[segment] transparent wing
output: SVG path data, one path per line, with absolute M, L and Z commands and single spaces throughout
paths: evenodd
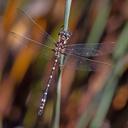
M 19 22 L 23 22 L 21 23 L 26 25 L 26 27 L 30 28 L 29 31 L 30 29 L 30 34 L 29 34 L 26 36 L 34 40 L 35 38 L 39 40 L 40 41 L 41 39 L 43 43 L 56 43 L 56 40 L 53 38 L 46 32 L 45 31 L 42 25 L 40 25 L 45 23 L 41 23 L 44 21 L 42 20 L 38 20 L 38 22 L 35 21 L 36 17 L 33 17 L 29 12 L 28 10 L 28 12 L 21 9 L 17 9 L 17 17 Z M 33 35 L 32 33 L 33 31 Z
M 10 32 L 11 35 L 17 39 L 21 39 L 29 41 L 32 43 L 33 43 L 40 47 L 41 46 L 42 46 L 51 50 L 52 50 L 52 47 L 50 47 L 47 45 L 35 40 L 21 34 L 17 33 L 16 33 L 12 31 L 13 32 Z M 26 43 L 25 45 L 27 45 Z
M 25 47 L 29 47 L 29 45 L 31 49 L 32 47 L 30 46 L 37 47 L 38 48 L 37 52 L 41 53 L 38 55 L 43 56 L 43 58 L 46 58 L 44 59 L 49 60 L 54 54 L 53 55 L 54 51 L 53 53 L 53 47 L 50 47 L 46 44 L 44 44 L 38 41 L 32 39 L 28 37 L 21 34 L 16 33 L 14 32 L 10 32 L 10 36 L 13 36 L 17 41 L 21 41 L 22 39 L 22 43 L 23 45 L 21 46 Z M 12 41 L 14 41 L 13 39 Z M 32 44 L 34 45 L 31 45 Z
M 97 56 L 101 56 L 112 53 L 112 52 L 115 47 L 115 43 L 111 42 L 113 43 L 94 43 L 82 44 L 84 43 L 80 44 L 75 44 L 67 45 L 64 51 L 65 54 L 69 54 L 76 55 L 82 57 L 90 57 Z
M 96 71 L 98 69 L 100 69 L 98 68 L 102 66 L 107 67 L 111 67 L 111 64 L 103 61 L 97 58 L 92 59 L 90 58 L 80 57 L 76 55 L 70 55 L 72 54 L 68 55 L 67 55 L 65 60 L 64 65 L 60 65 L 63 67 L 66 66 L 70 66 L 75 68 L 73 69 L 79 70 L 83 70 Z

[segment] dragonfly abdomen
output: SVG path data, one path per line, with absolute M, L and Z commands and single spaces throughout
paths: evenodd
M 47 99 L 49 88 L 51 85 L 53 77 L 54 72 L 55 72 L 58 61 L 58 59 L 57 57 L 54 61 L 53 67 L 52 68 L 51 73 L 49 77 L 47 85 L 43 93 L 42 94 L 40 102 L 40 104 L 38 112 L 38 116 L 41 116 L 43 113 L 44 109 Z

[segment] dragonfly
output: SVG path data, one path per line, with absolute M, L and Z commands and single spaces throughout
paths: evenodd
M 71 56 L 72 57 L 79 61 L 76 62 L 79 62 L 78 65 L 82 64 L 91 63 L 95 64 L 96 63 L 103 64 L 109 66 L 110 66 L 110 64 L 97 60 L 92 59 L 91 57 L 94 57 L 103 56 L 107 54 L 111 53 L 115 45 L 115 43 L 111 43 L 111 45 L 109 46 L 107 46 L 103 43 L 92 43 L 86 44 L 82 43 L 72 44 L 67 44 L 72 34 L 70 33 L 72 32 L 61 30 L 58 35 L 58 40 L 56 41 L 46 32 L 41 33 L 41 35 L 47 37 L 46 41 L 47 40 L 52 42 L 55 44 L 55 48 L 54 49 L 49 47 L 47 44 L 44 44 L 40 42 L 28 37 L 18 33 L 12 32 L 11 33 L 16 37 L 18 36 L 22 38 L 32 42 L 38 45 L 40 45 L 53 51 L 54 53 L 54 57 L 55 57 L 51 71 L 50 75 L 48 79 L 46 87 L 41 95 L 39 108 L 38 111 L 38 116 L 42 116 L 42 114 L 43 114 L 47 99 L 49 90 L 50 87 L 53 79 L 53 76 L 57 66 L 60 62 L 61 55 L 67 56 L 67 58 Z M 29 23 L 30 22 L 37 27 L 40 31 L 42 30 L 38 23 L 29 15 L 23 10 L 20 9 L 18 12 L 20 12 L 22 15 L 23 16 L 28 19 Z M 96 46 L 100 46 L 98 45 L 102 46 L 102 50 L 101 50 Z M 96 69 L 91 69 L 94 70 Z

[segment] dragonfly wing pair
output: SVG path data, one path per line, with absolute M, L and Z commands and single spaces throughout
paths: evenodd
M 111 53 L 112 53 L 112 52 L 115 47 L 115 43 L 93 43 L 87 44 L 81 43 L 83 44 L 75 44 L 67 45 L 65 49 L 64 54 L 66 54 L 67 55 L 66 60 L 64 65 L 70 65 L 75 66 L 76 69 L 87 70 L 97 70 L 97 67 L 101 65 L 107 66 L 111 66 L 111 64 L 107 62 L 102 61 L 101 58 L 103 59 L 107 55 Z
M 102 57 L 112 52 L 113 48 L 115 47 L 115 43 L 85 43 L 87 44 L 81 43 L 76 44 L 66 45 L 65 49 L 63 50 L 62 54 L 66 55 L 66 59 L 65 64 L 69 61 L 73 62 L 69 65 L 76 65 L 76 69 L 83 69 L 83 70 L 87 68 L 84 67 L 89 67 L 86 69 L 91 70 L 95 70 L 97 64 L 103 64 L 107 66 L 111 65 L 110 64 L 100 61 L 102 60 L 97 59 L 97 57 L 102 56 Z M 47 32 L 43 31 L 40 25 L 28 14 L 23 10 L 19 9 L 18 10 L 18 16 L 22 17 L 21 18 L 20 21 L 22 20 L 26 23 L 30 25 L 31 27 L 35 26 L 36 30 L 38 30 L 37 36 L 38 34 L 42 39 L 41 38 L 42 43 L 41 44 L 40 40 L 35 40 L 35 37 L 30 34 L 25 35 L 17 33 L 18 32 L 12 32 L 13 35 L 17 38 L 19 37 L 24 39 L 28 41 L 37 45 L 38 46 L 42 46 L 47 49 L 47 50 L 51 52 L 52 51 L 52 47 L 49 47 L 49 43 L 55 44 L 56 42 Z

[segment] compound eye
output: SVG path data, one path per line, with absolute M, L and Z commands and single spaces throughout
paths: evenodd
M 64 36 L 63 34 L 62 39 L 65 40 L 65 35 Z

